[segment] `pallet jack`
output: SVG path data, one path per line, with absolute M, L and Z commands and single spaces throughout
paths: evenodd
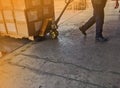
M 40 40 L 44 40 L 46 36 L 46 35 L 50 37 L 52 39 L 57 39 L 57 38 L 59 34 L 58 30 L 57 32 L 58 26 L 58 22 L 59 22 L 61 18 L 68 6 L 73 0 L 65 0 L 65 2 L 66 4 L 58 18 L 55 20 L 52 18 L 46 18 L 43 22 L 43 24 L 41 30 L 39 34 L 39 36 L 34 36 L 34 40 L 39 41 Z

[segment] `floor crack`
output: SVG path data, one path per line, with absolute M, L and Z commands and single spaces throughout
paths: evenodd
M 36 55 L 32 55 L 22 54 L 20 54 L 28 57 L 36 58 L 37 59 L 41 59 L 46 61 L 49 62 L 62 64 L 75 66 L 75 67 L 83 69 L 90 72 L 106 72 L 102 70 L 98 70 L 92 69 L 82 66 L 71 63 L 67 62 L 59 61 L 50 60 L 50 59 L 46 57 L 47 58 L 42 58 Z
M 8 63 L 15 66 L 22 67 L 23 68 L 24 67 L 24 69 L 27 69 L 39 75 L 45 75 L 54 76 L 66 79 L 67 80 L 75 81 L 81 83 L 86 84 L 84 85 L 89 85 L 94 86 L 100 88 L 108 88 L 104 86 L 102 86 L 98 84 L 93 83 L 81 80 L 80 80 L 73 78 L 61 75 L 53 73 L 42 71 L 40 69 L 36 69 L 28 67 L 17 64 L 10 62 L 12 63 Z

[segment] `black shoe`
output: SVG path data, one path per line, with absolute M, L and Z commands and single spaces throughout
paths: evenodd
M 98 42 L 107 42 L 108 40 L 108 38 L 101 37 L 97 37 L 96 40 Z
M 86 32 L 87 31 L 84 31 L 82 27 L 79 27 L 79 29 L 85 37 L 87 35 Z

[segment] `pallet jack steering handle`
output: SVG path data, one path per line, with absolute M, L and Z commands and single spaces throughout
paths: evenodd
M 65 0 L 66 5 L 68 3 L 70 3 L 74 0 Z
M 57 25 L 60 19 L 68 6 L 73 0 L 65 0 L 66 5 L 65 6 L 63 10 L 60 15 L 55 22 L 56 26 Z

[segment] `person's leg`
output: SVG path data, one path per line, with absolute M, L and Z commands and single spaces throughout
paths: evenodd
M 94 10 L 95 17 L 96 23 L 96 37 L 102 37 L 103 35 L 102 34 L 103 30 L 104 18 L 104 8 L 99 7 L 95 7 Z
M 109 39 L 104 38 L 102 33 L 103 31 L 104 17 L 104 8 L 101 7 L 101 6 L 98 6 L 94 7 L 94 12 L 96 23 L 96 40 L 102 42 L 104 42 L 108 40 Z
M 82 27 L 83 30 L 86 31 L 95 23 L 95 17 L 93 15 Z
M 102 35 L 103 30 L 104 18 L 104 8 L 106 4 L 106 1 L 108 0 L 103 0 L 101 4 L 97 4 L 93 3 L 94 13 L 94 15 L 96 23 L 96 40 L 100 41 L 101 42 L 107 41 L 107 39 L 103 37 L 103 33 Z
M 79 28 L 81 32 L 85 35 L 86 35 L 86 31 L 94 24 L 96 20 L 95 19 L 94 13 L 93 11 L 93 16 L 83 25 L 80 27 Z M 93 3 L 92 1 L 92 6 L 94 6 Z

